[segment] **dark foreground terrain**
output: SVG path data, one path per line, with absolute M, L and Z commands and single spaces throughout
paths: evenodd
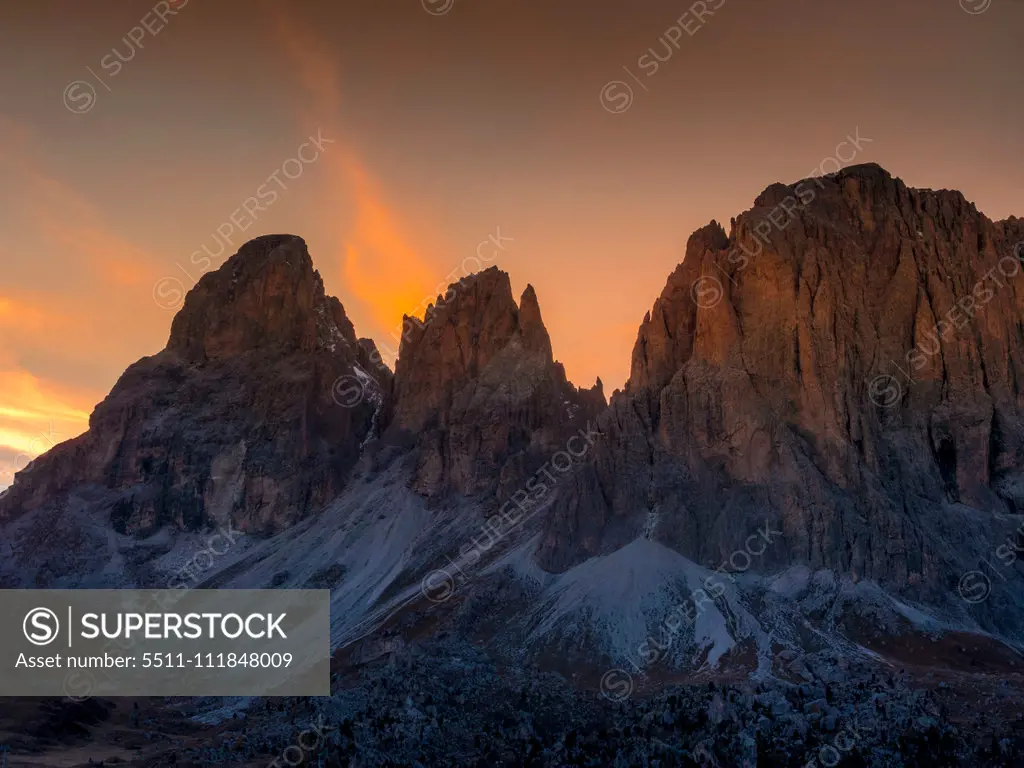
M 1024 664 L 997 647 L 968 649 L 956 638 L 919 638 L 932 649 L 929 654 L 909 643 L 896 652 L 918 656 L 921 665 L 847 663 L 826 654 L 787 662 L 803 679 L 754 681 L 711 678 L 670 685 L 617 670 L 591 690 L 577 691 L 557 674 L 496 665 L 470 643 L 446 639 L 392 654 L 335 678 L 335 695 L 322 699 L 265 699 L 233 713 L 224 700 L 4 700 L 0 708 L 0 736 L 11 749 L 7 765 L 63 767 L 95 765 L 149 766 L 276 765 L 349 766 L 816 766 L 1017 766 L 1024 743 Z M 970 665 L 971 651 L 980 651 L 987 668 L 971 672 L 957 667 Z

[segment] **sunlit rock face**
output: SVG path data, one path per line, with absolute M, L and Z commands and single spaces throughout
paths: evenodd
M 390 429 L 416 434 L 418 460 L 413 487 L 430 498 L 452 492 L 466 495 L 510 492 L 553 453 L 563 448 L 567 437 L 607 405 L 598 383 L 593 390 L 579 390 L 567 381 L 563 366 L 553 359 L 550 339 L 543 323 L 539 303 L 532 285 L 526 288 L 517 306 L 507 274 L 494 267 L 453 284 L 421 320 L 406 317 L 406 328 L 395 373 L 395 416 Z
M 692 235 L 685 256 L 639 329 L 629 382 L 602 419 L 595 461 L 573 478 L 573 490 L 561 495 L 545 535 L 540 564 L 556 571 L 622 545 L 644 532 L 700 563 L 718 565 L 766 521 L 786 533 L 756 558 L 756 572 L 800 563 L 905 587 L 947 593 L 1005 527 L 1004 513 L 1024 514 L 1022 392 L 1024 377 L 1024 268 L 1024 221 L 991 222 L 958 192 L 911 189 L 876 165 L 863 165 L 827 177 L 771 186 L 725 231 L 716 221 Z

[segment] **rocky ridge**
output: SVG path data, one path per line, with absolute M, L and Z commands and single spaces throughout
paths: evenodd
M 308 568 L 349 574 L 331 585 L 363 595 L 383 618 L 370 621 L 370 632 L 420 597 L 417 582 L 441 557 L 465 550 L 465 542 L 583 427 L 594 421 L 600 436 L 584 462 L 543 493 L 537 514 L 487 554 L 484 584 L 501 577 L 537 590 L 505 630 L 521 644 L 581 648 L 581 634 L 601 653 L 630 648 L 717 573 L 737 567 L 755 581 L 717 590 L 675 657 L 715 662 L 754 647 L 759 671 L 768 670 L 777 631 L 795 639 L 802 612 L 896 595 L 958 624 L 1018 638 L 1024 630 L 1024 602 L 1008 589 L 972 607 L 957 598 L 957 579 L 991 556 L 1020 523 L 1022 430 L 1021 219 L 990 222 L 957 192 L 912 189 L 870 164 L 790 185 L 773 184 L 726 230 L 715 221 L 697 232 L 638 333 L 628 385 L 606 405 L 599 381 L 591 391 L 574 388 L 555 359 L 532 286 L 515 302 L 508 275 L 494 267 L 453 284 L 421 318 L 407 318 L 395 376 L 381 366 L 372 342 L 358 339 L 339 302 L 326 296 L 301 238 L 281 235 L 256 239 L 195 287 L 173 325 L 168 349 L 131 367 L 93 416 L 89 433 L 38 459 L 0 506 L 45 528 L 49 511 L 72 501 L 122 534 L 144 537 L 165 526 L 184 531 L 227 520 L 245 532 L 288 537 L 297 522 L 315 523 L 297 536 L 336 529 L 339 538 L 317 545 L 318 564 L 271 559 L 226 581 L 261 586 L 287 584 Z M 387 551 L 388 569 L 356 574 L 365 545 Z M 885 620 L 904 622 L 915 608 L 889 602 Z M 353 605 L 353 621 L 340 636 L 346 643 L 365 635 Z M 48 578 L 79 566 L 67 562 L 47 568 Z

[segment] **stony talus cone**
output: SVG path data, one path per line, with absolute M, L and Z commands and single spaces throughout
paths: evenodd
M 744 549 L 746 538 L 765 523 L 783 532 L 751 568 L 766 573 L 793 564 L 832 569 L 929 597 L 955 590 L 958 577 L 987 556 L 1024 508 L 1024 391 L 1024 268 L 1024 221 L 991 222 L 958 192 L 911 189 L 876 165 L 863 165 L 820 179 L 771 186 L 734 223 L 728 236 L 716 221 L 692 235 L 682 261 L 639 329 L 628 384 L 604 416 L 595 457 L 557 502 L 540 555 L 541 565 L 555 572 L 623 545 L 644 531 L 697 562 L 715 566 Z
M 80 502 L 101 511 L 116 532 L 146 535 L 167 524 L 186 530 L 229 521 L 242 532 L 272 533 L 307 517 L 340 492 L 390 388 L 390 374 L 379 367 L 368 367 L 371 379 L 358 403 L 339 405 L 333 394 L 335 382 L 346 377 L 359 384 L 354 366 L 366 362 L 372 349 L 359 342 L 340 302 L 326 294 L 302 238 L 276 234 L 249 241 L 217 271 L 203 275 L 174 320 L 166 350 L 133 364 L 92 414 L 88 431 L 33 462 L 1 502 L 3 512 L 16 516 L 41 507 Z

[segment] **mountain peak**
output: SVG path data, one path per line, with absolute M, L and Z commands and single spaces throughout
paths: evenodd
M 519 328 L 525 347 L 529 350 L 539 352 L 548 358 L 552 358 L 552 348 L 550 338 L 542 319 L 538 299 L 532 285 L 528 284 L 521 297 L 519 309 Z
M 708 224 L 694 232 L 688 239 L 686 249 L 687 254 L 695 252 L 702 255 L 705 250 L 715 251 L 725 249 L 728 245 L 728 237 L 722 226 L 716 220 L 712 220 Z
M 865 178 L 877 178 L 887 180 L 891 180 L 895 178 L 892 174 L 883 167 L 876 163 L 870 162 L 847 166 L 838 173 L 848 176 L 859 176 Z
M 696 232 L 638 333 L 626 393 L 613 401 L 608 437 L 555 514 L 540 565 L 553 571 L 621 546 L 646 529 L 648 517 L 666 509 L 683 510 L 675 520 L 659 522 L 660 539 L 697 563 L 740 547 L 731 532 L 748 529 L 767 508 L 785 533 L 788 549 L 760 557 L 765 571 L 800 564 L 909 589 L 941 590 L 972 566 L 971 556 L 951 543 L 978 518 L 995 527 L 998 514 L 1024 509 L 1021 460 L 1024 431 L 1019 396 L 1024 350 L 1018 333 L 1024 229 L 1015 219 L 992 223 L 957 191 L 911 188 L 876 164 L 863 164 L 791 184 L 773 183 L 732 224 L 728 242 L 714 221 Z M 641 472 L 621 471 L 641 456 Z
M 327 301 L 320 275 L 315 271 L 304 239 L 293 235 L 266 235 L 247 242 L 217 270 L 206 274 L 188 294 L 183 307 L 172 323 L 168 349 L 191 363 L 230 357 L 256 349 L 283 348 L 312 351 L 324 335 L 337 336 L 351 345 L 355 344 L 354 332 L 338 300 Z
M 513 298 L 508 274 L 494 267 L 470 275 L 450 285 L 444 296 L 428 309 L 423 320 L 406 317 L 404 324 L 407 331 L 403 336 L 395 371 L 396 396 L 399 404 L 395 419 L 401 424 L 415 431 L 448 401 L 454 391 L 479 374 L 498 353 L 506 347 L 518 328 L 519 310 Z
M 97 489 L 95 498 L 116 532 L 148 534 L 166 524 L 196 530 L 214 520 L 227 520 L 248 532 L 268 532 L 288 526 L 340 493 L 367 440 L 376 435 L 390 389 L 390 371 L 371 362 L 377 355 L 371 342 L 360 343 L 340 301 L 327 295 L 302 237 L 273 234 L 247 242 L 219 270 L 206 274 L 189 294 L 173 323 L 167 350 L 133 364 L 91 415 L 89 432 L 38 459 L 39 466 L 19 481 L 4 506 L 21 514 L 37 511 L 44 522 L 50 507 L 79 485 Z
M 495 266 L 454 282 L 421 321 L 407 318 L 394 380 L 395 412 L 391 427 L 417 435 L 419 457 L 413 488 L 430 497 L 452 490 L 471 495 L 513 480 L 524 464 L 558 449 L 561 434 L 577 413 L 594 414 L 605 405 L 601 392 L 581 392 L 567 382 L 563 367 L 553 360 L 550 338 L 544 325 L 535 289 L 528 284 L 517 306 L 512 293 L 509 275 Z

